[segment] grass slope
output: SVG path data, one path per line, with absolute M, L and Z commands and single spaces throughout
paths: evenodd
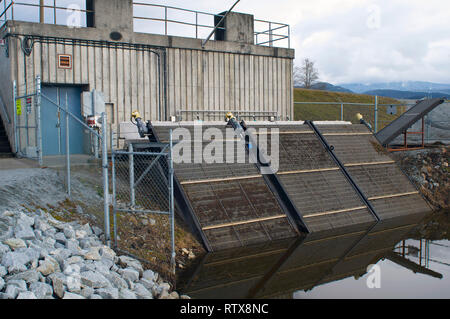
M 295 88 L 294 91 L 294 102 L 319 102 L 368 103 L 374 104 L 375 100 L 374 96 L 359 94 L 324 91 L 301 89 Z M 294 106 L 295 120 L 341 120 L 341 105 L 331 105 L 297 104 Z M 369 123 L 374 124 L 374 106 L 356 106 L 344 105 L 344 121 L 350 121 L 357 124 L 356 114 L 360 112 Z M 405 107 L 397 107 L 398 115 L 391 115 L 387 114 L 387 106 L 380 106 L 378 112 L 379 130 L 404 112 Z M 401 102 L 395 99 L 383 97 L 378 97 L 378 104 L 401 104 Z

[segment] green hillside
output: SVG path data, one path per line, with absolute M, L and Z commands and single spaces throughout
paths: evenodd
M 346 93 L 323 91 L 316 90 L 298 89 L 294 89 L 294 102 L 322 102 L 355 103 L 374 104 L 375 98 L 369 95 Z M 341 120 L 341 105 L 333 105 L 295 104 L 294 108 L 295 116 L 295 120 L 329 120 Z M 360 112 L 369 123 L 374 124 L 374 106 L 356 106 L 344 105 L 344 120 L 357 123 L 356 114 Z M 398 115 L 391 115 L 387 114 L 387 106 L 379 106 L 378 117 L 379 130 L 404 112 L 405 107 L 397 107 Z M 378 104 L 401 104 L 400 101 L 391 98 L 379 97 Z

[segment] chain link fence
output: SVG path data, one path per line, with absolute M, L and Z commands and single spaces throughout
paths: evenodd
M 382 129 L 395 119 L 403 114 L 407 110 L 408 104 L 379 104 L 378 102 L 370 103 L 356 103 L 334 102 L 295 102 L 295 119 L 298 120 L 325 121 L 347 121 L 355 124 L 359 124 L 359 120 L 355 117 L 359 113 L 362 115 L 366 122 L 370 124 L 375 132 L 376 132 Z
M 173 170 L 170 144 L 151 144 L 129 145 L 128 152 L 122 151 L 113 151 L 112 156 L 113 211 L 114 243 L 116 249 L 151 264 L 153 268 L 166 275 L 173 275 L 175 268 L 174 209 L 173 197 Z

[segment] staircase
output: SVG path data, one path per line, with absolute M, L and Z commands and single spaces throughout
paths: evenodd
M 13 156 L 10 145 L 8 139 L 1 117 L 0 118 L 0 158 L 4 158 L 11 157 Z

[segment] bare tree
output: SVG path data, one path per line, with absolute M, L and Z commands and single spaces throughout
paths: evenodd
M 303 87 L 309 89 L 310 89 L 315 82 L 319 79 L 319 75 L 318 70 L 314 67 L 314 62 L 307 58 L 303 60 L 303 65 L 301 66 L 295 66 L 294 69 L 294 85 L 297 87 Z

